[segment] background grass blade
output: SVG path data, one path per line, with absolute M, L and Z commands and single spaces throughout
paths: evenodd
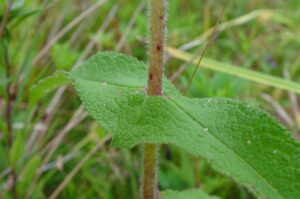
M 259 72 L 246 69 L 230 64 L 217 61 L 207 58 L 203 58 L 203 59 L 200 65 L 201 67 L 213 70 L 217 72 L 220 72 L 253 81 L 259 83 L 260 83 L 277 88 L 283 89 L 289 91 L 296 92 L 294 93 L 300 94 L 300 84 L 297 83 L 292 81 L 287 80 L 277 77 Z M 185 61 L 191 62 L 196 65 L 199 58 L 197 57 L 193 60 L 193 55 L 176 49 L 168 46 L 167 51 L 170 56 Z
M 162 192 L 161 194 L 163 198 L 164 199 L 194 199 L 198 198 L 205 199 L 221 199 L 218 197 L 214 196 L 210 196 L 206 194 L 206 193 L 199 189 L 189 189 L 191 190 L 179 191 L 167 190 Z

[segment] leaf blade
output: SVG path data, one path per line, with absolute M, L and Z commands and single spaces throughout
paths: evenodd
M 51 76 L 49 76 L 44 79 L 40 80 L 37 84 L 33 85 L 30 89 L 30 93 L 29 102 L 30 107 L 33 107 L 39 100 L 50 92 L 57 88 L 61 86 L 67 85 L 67 84 L 71 83 L 67 73 L 63 71 L 57 71 Z

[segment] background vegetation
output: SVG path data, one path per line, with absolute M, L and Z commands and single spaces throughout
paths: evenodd
M 64 83 L 56 80 L 46 83 L 45 88 L 39 91 L 40 96 L 30 95 L 30 91 L 35 83 L 60 69 L 68 71 L 77 66 L 84 60 L 96 52 L 105 50 L 118 51 L 135 56 L 141 60 L 147 61 L 147 36 L 146 1 L 132 0 L 81 0 L 15 0 L 12 5 L 0 39 L 0 117 L 0 198 L 12 198 L 11 190 L 15 190 L 19 198 L 47 198 L 54 192 L 61 191 L 58 198 L 135 198 L 139 185 L 139 174 L 141 170 L 141 147 L 136 147 L 130 150 L 109 147 L 109 136 L 84 111 L 78 98 L 72 88 L 64 86 L 58 90 L 48 92 L 54 84 Z M 190 1 L 170 0 L 169 7 L 167 45 L 194 54 L 199 54 L 203 48 L 209 31 L 215 24 L 225 6 L 226 10 L 219 25 L 225 24 L 224 28 L 218 30 L 214 40 L 207 50 L 205 56 L 223 63 L 231 63 L 244 68 L 299 82 L 300 46 L 300 4 L 298 0 L 209 1 L 189 0 Z M 242 99 L 248 103 L 261 108 L 272 114 L 292 131 L 299 140 L 300 112 L 297 96 L 293 93 L 199 67 L 188 94 L 193 97 L 202 97 L 221 96 Z M 178 190 L 194 187 L 202 187 L 207 193 L 225 198 L 253 198 L 252 194 L 230 178 L 218 173 L 206 162 L 172 146 L 163 146 L 160 155 L 159 188 L 163 190 L 168 188 Z M 193 65 L 169 56 L 166 61 L 165 72 L 181 91 L 185 89 L 194 69 Z M 8 143 L 9 131 L 6 123 L 8 98 L 12 103 L 12 130 L 13 144 Z M 5 0 L 0 2 L 0 18 L 2 23 L 10 1 Z M 11 75 L 7 79 L 6 66 L 10 67 Z M 10 83 L 10 97 L 7 93 L 7 87 Z M 15 186 L 13 182 L 14 175 L 18 179 Z M 179 68 L 184 68 L 183 73 L 178 73 Z

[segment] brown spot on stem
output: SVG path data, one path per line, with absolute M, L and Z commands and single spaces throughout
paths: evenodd
M 152 73 L 149 73 L 149 79 L 152 80 L 153 78 L 153 77 Z
M 156 46 L 157 51 L 161 51 L 161 46 L 162 45 L 158 44 Z
M 160 18 L 160 20 L 163 20 L 163 15 L 161 15 Z

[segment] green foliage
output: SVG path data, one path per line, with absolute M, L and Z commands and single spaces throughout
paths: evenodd
M 67 43 L 61 44 L 57 43 L 53 48 L 51 52 L 51 56 L 54 62 L 57 69 L 62 70 L 68 70 L 71 68 L 78 57 L 78 53 L 71 50 L 69 45 Z
M 192 190 L 180 191 L 182 192 L 176 191 L 168 190 L 161 193 L 162 198 L 165 199 L 200 199 L 221 199 L 218 197 L 214 196 L 210 196 L 208 195 L 204 192 L 199 189 L 190 189 Z
M 42 9 L 38 8 L 33 9 L 25 6 L 25 1 L 21 0 L 17 1 L 15 1 L 12 5 L 11 11 L 8 19 L 8 23 L 13 23 L 12 26 L 13 27 L 17 25 L 21 22 L 25 20 L 31 16 L 41 11 L 41 10 Z M 4 1 L 0 3 L 0 21 L 3 17 L 3 11 L 8 7 L 8 3 L 5 1 Z
M 36 173 L 37 172 L 41 162 L 41 158 L 38 156 L 34 156 L 30 158 L 24 167 L 24 168 L 21 174 L 22 178 L 22 180 L 19 187 L 20 188 L 20 192 L 24 194 L 26 190 L 26 187 L 29 187 L 31 182 L 32 182 L 32 178 L 33 180 Z
M 9 60 L 12 67 L 11 82 L 14 95 L 12 117 L 14 139 L 21 133 L 26 146 L 36 132 L 40 132 L 29 149 L 34 154 L 28 154 L 27 147 L 25 153 L 20 153 L 17 162 L 17 167 L 19 198 L 24 198 L 25 191 L 32 199 L 47 198 L 81 160 L 107 132 L 100 125 L 98 133 L 87 133 L 94 123 L 93 119 L 89 117 L 74 125 L 47 162 L 45 154 L 49 154 L 50 144 L 60 131 L 68 127 L 73 114 L 81 102 L 68 88 L 53 107 L 54 89 L 38 100 L 38 104 L 33 108 L 29 107 L 30 89 L 39 79 L 53 75 L 53 70 L 65 65 L 58 65 L 56 59 L 69 62 L 69 57 L 63 57 L 74 53 L 82 56 L 88 44 L 93 41 L 94 46 L 88 56 L 100 51 L 115 49 L 141 1 L 130 1 L 107 0 L 104 5 L 62 36 L 40 60 L 34 60 L 39 52 L 79 15 L 98 1 L 14 0 L 7 25 L 4 30 L 4 39 L 0 39 L 7 47 Z M 291 80 L 299 82 L 300 68 L 299 0 L 279 0 L 273 1 L 261 0 L 259 1 L 227 1 L 224 15 L 220 23 L 225 23 L 261 12 L 261 9 L 270 11 L 276 15 L 259 15 L 241 23 L 226 27 L 218 36 L 206 52 L 206 57 L 221 63 L 229 63 L 240 68 L 266 73 L 273 76 L 282 77 L 285 70 L 290 72 Z M 124 198 L 134 198 L 138 192 L 141 163 L 141 148 L 136 146 L 133 150 L 111 148 L 106 145 L 95 156 L 91 157 L 73 179 L 66 186 L 58 198 L 101 198 L 105 199 Z M 193 80 L 189 95 L 193 97 L 206 97 L 217 96 L 241 99 L 266 110 L 286 124 L 295 137 L 299 137 L 299 116 L 293 114 L 299 110 L 289 98 L 288 92 L 262 84 L 218 72 L 212 69 L 200 67 L 197 78 Z M 217 172 L 202 158 L 198 158 L 176 146 L 164 145 L 159 156 L 160 168 L 158 178 L 160 190 L 168 189 L 179 190 L 200 186 L 207 193 L 226 199 L 254 199 L 252 193 L 231 178 Z M 224 6 L 224 1 L 173 0 L 169 2 L 167 45 L 178 49 L 183 45 L 204 37 L 209 29 L 213 27 Z M 6 76 L 3 44 L 0 49 L 0 198 L 12 198 L 10 191 L 6 186 L 11 180 L 9 170 L 11 149 L 7 143 L 7 131 L 5 118 L 6 104 L 6 85 L 8 81 Z M 147 17 L 144 10 L 139 15 L 131 28 L 121 51 L 146 61 Z M 165 73 L 169 78 L 186 62 L 171 56 L 165 62 Z M 259 95 L 267 94 L 282 107 L 291 118 L 291 126 L 287 123 L 270 103 L 266 103 Z M 190 66 L 174 82 L 177 88 L 183 90 L 195 66 Z M 24 176 L 28 169 L 33 172 L 36 163 L 31 163 L 36 156 L 42 160 L 40 172 L 35 173 L 34 178 Z M 53 50 L 59 46 L 67 46 L 66 53 L 57 54 L 55 59 L 53 56 Z M 199 53 L 204 43 L 186 50 L 190 55 Z M 0 19 L 7 7 L 9 0 L 0 0 Z M 111 19 L 107 18 L 113 7 L 118 9 Z M 64 159 L 61 169 L 55 166 L 59 159 Z M 29 186 L 35 190 L 29 194 Z M 49 115 L 49 104 L 52 109 Z M 102 32 L 98 34 L 102 25 Z
M 61 86 L 66 85 L 70 83 L 70 81 L 67 77 L 65 72 L 63 71 L 57 71 L 51 76 L 49 76 L 42 80 L 41 80 L 36 84 L 31 87 L 30 94 L 30 103 L 29 101 L 30 106 L 34 106 L 42 97 L 44 97 L 50 92 L 56 89 Z
M 22 134 L 18 134 L 16 137 L 15 141 L 13 143 L 12 148 L 10 152 L 10 162 L 11 166 L 16 167 L 17 163 L 17 162 L 23 154 L 25 150 L 25 146 L 23 137 L 20 135 Z
M 73 71 L 70 75 L 87 111 L 95 118 L 100 125 L 113 134 L 113 145 L 127 148 L 142 143 L 172 144 L 183 148 L 191 153 L 205 158 L 219 171 L 233 177 L 259 195 L 271 198 L 295 198 L 299 193 L 300 187 L 298 181 L 300 177 L 300 145 L 290 136 L 288 131 L 266 113 L 238 101 L 224 98 L 217 98 L 191 99 L 182 96 L 168 80 L 164 77 L 164 97 L 151 97 L 146 95 L 144 89 L 147 79 L 147 65 L 133 58 L 119 54 L 105 52 L 96 55 L 83 64 L 77 70 Z

